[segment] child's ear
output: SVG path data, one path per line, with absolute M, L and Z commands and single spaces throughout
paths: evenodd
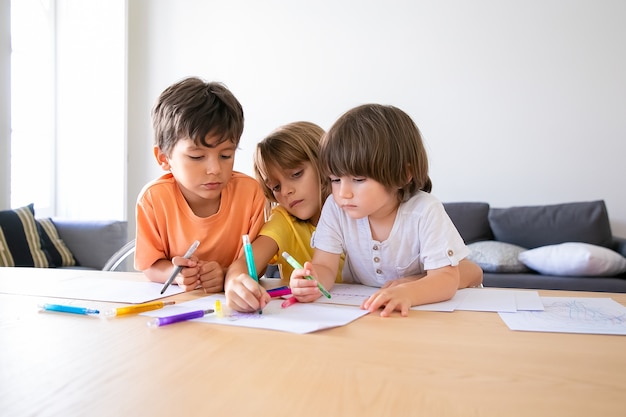
M 170 166 L 168 158 L 166 154 L 162 152 L 160 148 L 158 146 L 154 146 L 153 151 L 154 151 L 154 155 L 159 165 L 164 171 L 168 171 L 170 170 Z

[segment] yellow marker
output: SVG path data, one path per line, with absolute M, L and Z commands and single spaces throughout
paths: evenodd
M 137 314 L 142 312 L 154 310 L 162 308 L 167 305 L 171 305 L 175 304 L 175 301 L 155 301 L 157 302 L 152 302 L 123 307 L 116 308 L 112 308 L 103 312 L 104 317 L 112 317 L 131 314 Z
M 217 318 L 222 318 L 224 317 L 222 309 L 220 300 L 216 300 L 215 303 L 215 314 Z

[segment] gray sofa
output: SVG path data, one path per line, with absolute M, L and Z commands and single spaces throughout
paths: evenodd
M 113 255 L 129 241 L 127 222 L 118 220 L 77 220 L 54 218 L 52 220 L 58 232 L 59 236 L 75 257 L 77 265 L 69 268 L 94 269 L 102 270 L 109 258 Z M 120 270 L 131 270 L 129 265 L 124 265 Z
M 610 249 L 609 256 L 620 264 L 626 263 L 626 239 L 612 236 L 607 210 L 604 201 L 578 202 L 538 206 L 526 206 L 503 208 L 493 208 L 486 202 L 456 202 L 444 203 L 444 207 L 471 251 L 470 259 L 479 264 L 484 270 L 483 286 L 491 287 L 572 290 L 626 293 L 626 271 L 608 276 L 552 273 L 542 274 L 520 261 L 520 253 L 542 253 L 564 247 L 564 242 L 581 242 L 588 245 L 593 245 L 594 250 L 608 252 L 604 248 Z M 573 258 L 561 262 L 566 269 L 579 261 Z

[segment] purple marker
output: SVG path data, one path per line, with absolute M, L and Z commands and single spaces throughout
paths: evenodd
M 205 310 L 200 310 L 169 316 L 156 318 L 148 322 L 147 325 L 150 327 L 158 327 L 179 322 L 193 319 L 200 318 L 207 314 L 213 313 L 215 309 L 209 309 Z

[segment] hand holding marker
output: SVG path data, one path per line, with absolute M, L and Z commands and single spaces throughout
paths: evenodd
M 303 269 L 303 266 L 296 261 L 290 254 L 285 251 L 281 253 L 283 254 L 282 255 L 291 266 L 295 269 Z M 325 296 L 330 299 L 331 298 L 331 294 L 318 282 L 317 284 L 318 288 L 322 293 Z M 314 280 L 314 278 L 310 276 L 305 276 L 305 279 L 312 280 Z
M 161 294 L 163 294 L 178 274 L 182 268 L 181 266 L 175 266 L 175 267 L 170 277 L 166 282 L 163 287 L 161 291 Z M 188 260 L 193 254 L 198 247 L 200 242 L 196 240 L 193 243 L 183 257 Z

